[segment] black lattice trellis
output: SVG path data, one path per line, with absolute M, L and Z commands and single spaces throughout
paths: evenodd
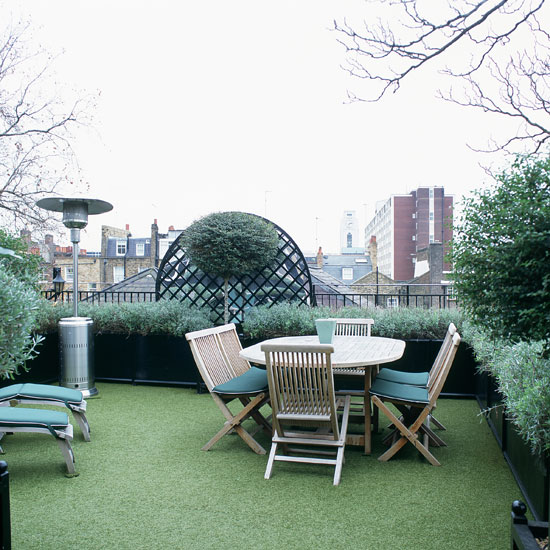
M 257 272 L 239 277 L 234 277 L 229 280 L 229 300 L 230 320 L 234 322 L 242 322 L 247 309 L 256 305 L 266 304 L 270 305 L 281 301 L 298 301 L 305 304 L 311 304 L 314 298 L 310 273 L 303 254 L 288 234 L 271 222 L 276 229 L 279 239 L 278 254 L 271 264 Z M 223 279 L 203 272 L 194 266 L 191 259 L 182 247 L 179 238 L 171 244 L 160 264 L 156 281 L 156 289 L 157 299 L 176 299 L 200 307 L 208 307 L 212 312 L 214 323 L 223 323 Z

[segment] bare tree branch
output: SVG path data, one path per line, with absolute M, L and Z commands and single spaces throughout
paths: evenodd
M 15 24 L 0 30 L 0 224 L 13 231 L 25 227 L 35 230 L 51 230 L 58 225 L 52 216 L 46 211 L 36 207 L 36 199 L 56 194 L 59 186 L 73 181 L 76 188 L 81 182 L 77 176 L 78 166 L 71 144 L 74 129 L 79 125 L 86 124 L 88 114 L 93 98 L 77 98 L 68 105 L 56 95 L 56 89 L 51 84 L 49 79 L 54 58 L 46 52 L 33 46 L 32 41 L 26 42 L 31 29 L 28 24 Z
M 488 148 L 476 150 L 492 151 L 497 150 L 512 151 L 522 147 L 537 153 L 550 141 L 549 103 L 550 99 L 550 33 L 546 30 L 550 22 L 549 10 L 545 0 L 449 0 L 445 3 L 422 0 L 379 0 L 369 4 L 386 10 L 386 18 L 375 22 L 373 17 L 364 20 L 360 31 L 346 20 L 341 24 L 335 21 L 333 29 L 339 36 L 338 41 L 346 49 L 346 62 L 343 68 L 352 76 L 370 83 L 365 94 L 347 93 L 351 101 L 379 101 L 389 91 L 396 92 L 411 73 L 431 67 L 462 86 L 450 85 L 446 92 L 439 90 L 439 97 L 463 106 L 471 107 L 502 116 L 518 123 L 515 133 Z

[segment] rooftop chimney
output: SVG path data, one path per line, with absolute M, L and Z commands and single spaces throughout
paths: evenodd
M 319 249 L 317 255 L 317 266 L 320 268 L 324 267 L 323 266 L 323 254 L 322 247 L 319 247 Z
M 128 230 L 129 232 L 129 226 L 130 228 L 129 224 L 126 224 L 125 228 L 127 232 Z

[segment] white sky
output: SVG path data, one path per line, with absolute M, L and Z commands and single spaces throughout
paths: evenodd
M 58 80 L 88 91 L 100 91 L 95 130 L 80 131 L 75 147 L 88 189 L 82 195 L 109 201 L 115 206 L 111 213 L 90 217 L 88 228 L 82 231 L 81 247 L 99 251 L 101 224 L 123 227 L 128 223 L 134 236 L 148 236 L 155 217 L 162 233 L 171 225 L 181 230 L 202 215 L 217 211 L 242 210 L 268 217 L 290 234 L 306 254 L 320 245 L 325 252 L 338 252 L 340 221 L 344 210 L 356 210 L 363 228 L 366 216 L 372 216 L 376 202 L 423 185 L 441 185 L 457 199 L 489 180 L 478 164 L 490 160 L 469 150 L 467 144 L 484 145 L 500 121 L 434 98 L 442 77 L 427 70 L 404 84 L 400 92 L 377 103 L 346 103 L 346 89 L 360 92 L 363 83 L 349 78 L 341 68 L 345 53 L 330 28 L 334 18 L 360 22 L 367 10 L 362 0 L 257 0 L 147 1 L 15 0 L 0 4 L 0 15 L 19 14 L 31 20 L 39 43 L 52 52 L 65 51 L 56 64 Z

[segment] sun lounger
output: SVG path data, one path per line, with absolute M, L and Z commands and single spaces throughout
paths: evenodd
M 86 408 L 86 402 L 83 398 L 82 392 L 74 389 L 57 386 L 41 384 L 23 383 L 9 385 L 8 387 L 0 388 L 0 411 L 7 406 L 13 406 L 20 403 L 27 404 L 42 404 L 49 405 L 64 406 L 71 410 L 75 418 L 81 429 L 83 436 L 86 441 L 90 441 L 90 428 L 85 414 Z
M 68 415 L 64 412 L 41 409 L 35 409 L 23 407 L 5 407 L 0 407 L 0 441 L 6 433 L 19 432 L 33 432 L 50 434 L 54 436 L 62 452 L 66 463 L 68 476 L 76 476 L 74 454 L 70 442 L 73 437 L 73 427 L 69 422 Z M 0 452 L 4 452 L 0 446 Z

